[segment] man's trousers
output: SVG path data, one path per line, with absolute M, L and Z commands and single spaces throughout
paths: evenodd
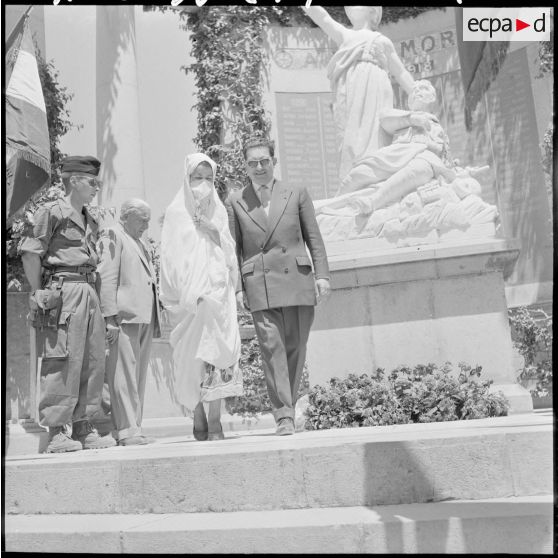
M 94 417 L 99 412 L 105 367 L 105 324 L 103 319 L 97 294 L 93 286 L 85 282 L 67 282 L 62 285 L 62 308 L 56 329 L 46 328 L 36 331 L 37 353 L 41 358 L 40 381 L 39 421 L 41 425 L 49 427 L 59 426 Z
M 263 310 L 252 312 L 254 324 L 260 347 L 265 377 L 274 416 L 276 420 L 288 416 L 294 420 L 296 402 L 306 356 L 306 346 L 310 330 L 314 317 L 314 306 L 290 306 Z
M 119 440 L 141 434 L 141 428 L 147 371 L 151 349 L 156 314 L 153 313 L 151 323 L 147 324 L 139 323 L 123 323 L 117 339 L 110 347 L 107 359 L 107 375 L 110 392 L 111 408 L 111 414 L 117 438 Z

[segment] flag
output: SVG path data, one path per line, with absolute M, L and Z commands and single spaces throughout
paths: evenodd
M 24 15 L 13 30 L 6 44 L 5 72 L 6 78 L 5 102 L 6 158 L 6 211 L 7 219 L 20 209 L 31 196 L 48 182 L 50 175 L 50 145 L 45 103 L 38 68 L 34 46 L 29 28 L 27 15 Z
M 455 8 L 455 13 L 458 51 L 465 97 L 465 121 L 467 130 L 472 130 L 472 115 L 479 101 L 497 75 L 503 63 L 508 51 L 509 41 L 500 42 L 494 41 L 463 41 L 463 8 Z

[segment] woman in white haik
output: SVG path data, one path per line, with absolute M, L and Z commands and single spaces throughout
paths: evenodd
M 194 419 L 194 436 L 199 440 L 218 440 L 224 438 L 220 419 L 221 399 L 242 394 L 242 376 L 238 364 L 241 346 L 236 309 L 235 290 L 238 273 L 235 245 L 229 230 L 227 213 L 213 186 L 217 164 L 204 154 L 197 153 L 186 156 L 184 182 L 166 211 L 163 224 L 161 246 L 161 300 L 167 311 L 171 327 L 170 339 L 173 355 L 177 399 Z

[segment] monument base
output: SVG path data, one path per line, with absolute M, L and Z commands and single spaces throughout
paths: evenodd
M 329 300 L 318 307 L 308 346 L 308 362 L 311 384 L 325 384 L 332 376 L 345 377 L 350 373 L 370 373 L 380 368 L 390 371 L 400 365 L 409 365 L 451 362 L 456 370 L 459 362 L 482 367 L 481 378 L 494 380 L 493 389 L 503 391 L 510 401 L 510 413 L 530 412 L 533 408 L 531 394 L 517 383 L 513 362 L 513 349 L 508 319 L 503 279 L 511 272 L 519 252 L 516 243 L 502 238 L 431 246 L 410 247 L 381 252 L 366 252 L 365 240 L 346 241 L 346 254 L 329 254 L 332 292 Z

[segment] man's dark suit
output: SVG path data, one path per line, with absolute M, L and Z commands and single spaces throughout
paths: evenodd
M 294 409 L 306 354 L 306 344 L 313 319 L 316 299 L 314 278 L 330 278 L 326 253 L 310 196 L 305 188 L 292 187 L 275 180 L 267 217 L 252 184 L 239 191 L 231 192 L 227 201 L 231 232 L 236 242 L 241 277 L 237 290 L 244 289 L 260 345 L 266 381 L 276 420 L 285 417 L 294 418 Z

